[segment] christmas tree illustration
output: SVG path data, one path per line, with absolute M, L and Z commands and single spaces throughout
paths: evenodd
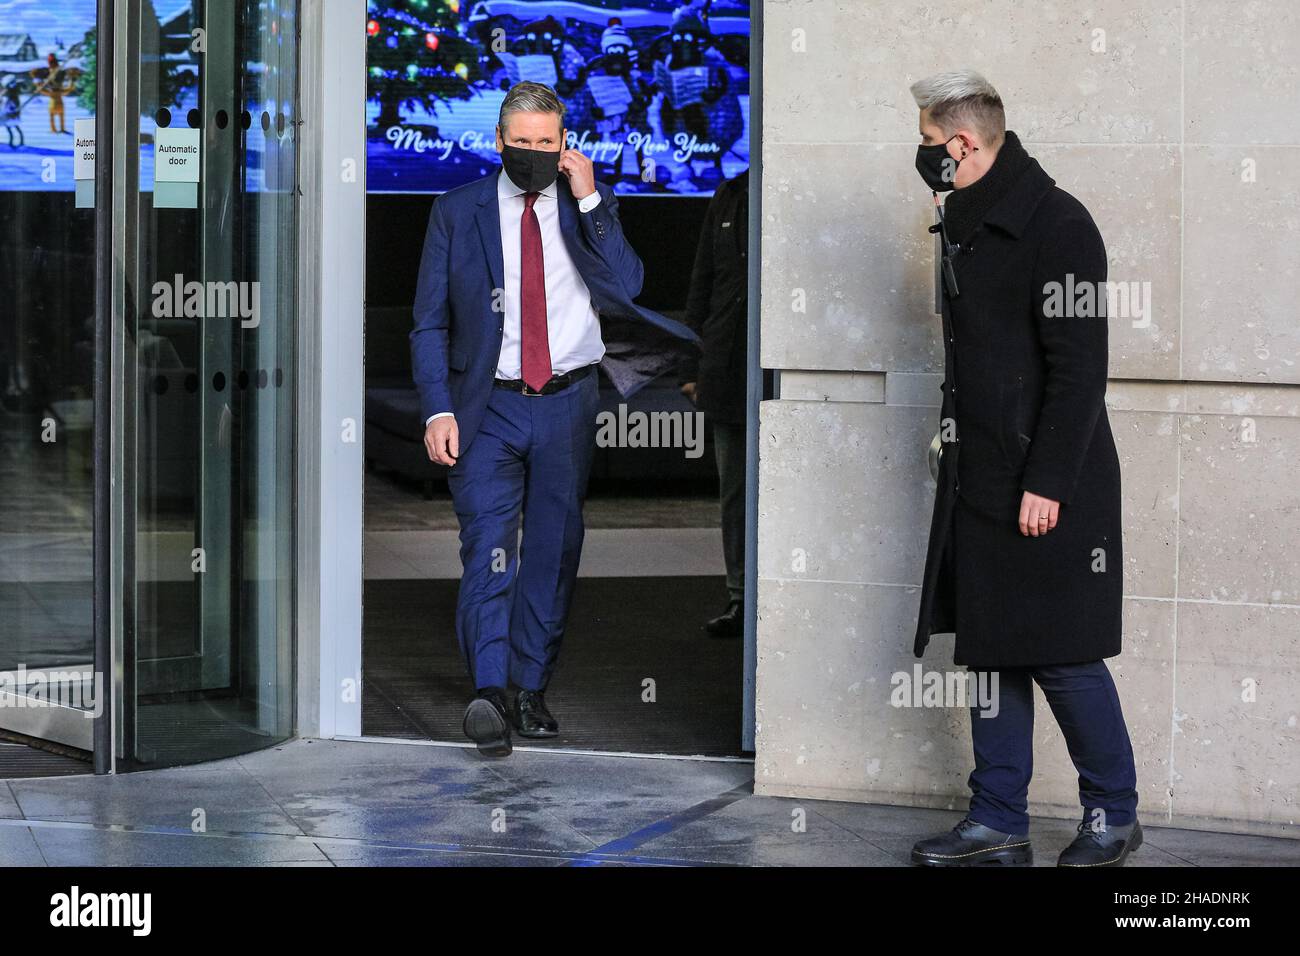
M 466 37 L 462 12 L 463 0 L 370 0 L 366 27 L 368 38 L 368 97 L 381 106 L 377 124 L 381 130 L 402 123 L 402 109 L 422 108 L 430 112 L 442 101 L 470 99 L 472 83 L 479 78 L 479 55 L 477 46 Z

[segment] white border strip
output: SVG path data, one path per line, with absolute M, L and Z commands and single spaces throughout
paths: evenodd
M 302 0 L 302 108 L 301 235 L 302 293 L 300 301 L 299 563 L 297 639 L 298 671 L 298 735 L 326 737 L 361 733 L 361 713 L 363 440 L 364 426 L 364 255 L 359 253 L 365 233 L 366 83 L 366 0 L 328 0 L 329 16 L 325 0 Z M 351 421 L 354 441 L 342 441 L 344 423 Z M 353 693 L 342 693 L 350 680 Z

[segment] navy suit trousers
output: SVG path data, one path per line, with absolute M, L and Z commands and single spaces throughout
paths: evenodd
M 1079 778 L 1079 797 L 1087 823 L 1120 826 L 1133 822 L 1138 799 L 1133 752 L 1113 680 L 1103 660 L 1085 663 L 998 669 L 996 716 L 982 716 L 978 704 L 970 710 L 976 770 L 970 774 L 970 819 L 1004 833 L 1028 834 L 1027 794 L 1032 774 L 1034 713 L 1033 683 L 1038 682 L 1061 730 Z M 975 672 L 982 686 L 992 687 L 988 672 Z
M 552 395 L 529 396 L 493 386 L 485 414 L 472 444 L 449 471 L 449 486 L 459 522 L 463 571 L 456 613 L 457 636 L 475 687 L 507 686 L 508 681 L 523 689 L 544 690 L 556 663 L 578 570 L 584 533 L 582 507 L 594 452 L 599 376 L 594 372 Z

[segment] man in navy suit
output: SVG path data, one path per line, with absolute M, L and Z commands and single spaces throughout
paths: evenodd
M 521 737 L 555 737 L 559 727 L 543 699 L 565 628 L 583 541 L 582 506 L 595 445 L 599 364 L 624 397 L 698 349 L 698 338 L 687 327 L 634 304 L 644 276 L 641 261 L 622 234 L 614 191 L 595 180 L 591 160 L 576 149 L 565 149 L 564 106 L 549 86 L 521 81 L 502 101 L 495 137 L 503 169 L 442 195 L 432 208 L 423 252 L 411 336 L 412 363 L 425 423 L 425 444 L 431 460 L 449 466 L 448 481 L 459 522 L 463 570 L 456 615 L 456 632 L 477 694 L 465 712 L 464 731 L 486 756 L 511 753 L 511 723 Z M 512 683 L 519 690 L 512 703 L 507 694 Z M 521 517 L 524 537 L 516 549 Z

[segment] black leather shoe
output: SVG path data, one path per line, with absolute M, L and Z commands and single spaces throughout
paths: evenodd
M 504 693 L 496 689 L 482 691 L 470 703 L 464 715 L 463 726 L 464 733 L 475 743 L 480 754 L 495 757 L 506 756 L 512 754 L 511 734 L 507 716 L 508 708 Z
M 1128 826 L 1095 829 L 1086 821 L 1079 825 L 1077 838 L 1059 855 L 1057 865 L 1073 867 L 1123 866 L 1128 855 L 1142 846 L 1143 836 L 1140 824 L 1136 820 Z
M 1032 850 L 1028 836 L 1018 836 L 1000 832 L 964 818 L 948 833 L 917 842 L 912 849 L 911 860 L 913 864 L 925 866 L 958 866 L 1003 865 L 1026 866 L 1032 864 Z
M 735 637 L 743 635 L 744 619 L 743 602 L 733 600 L 724 613 L 706 623 L 705 628 L 710 635 L 717 637 Z
M 558 736 L 558 723 L 548 709 L 542 691 L 520 690 L 516 696 L 513 714 L 515 727 L 521 737 L 532 738 L 546 738 Z

